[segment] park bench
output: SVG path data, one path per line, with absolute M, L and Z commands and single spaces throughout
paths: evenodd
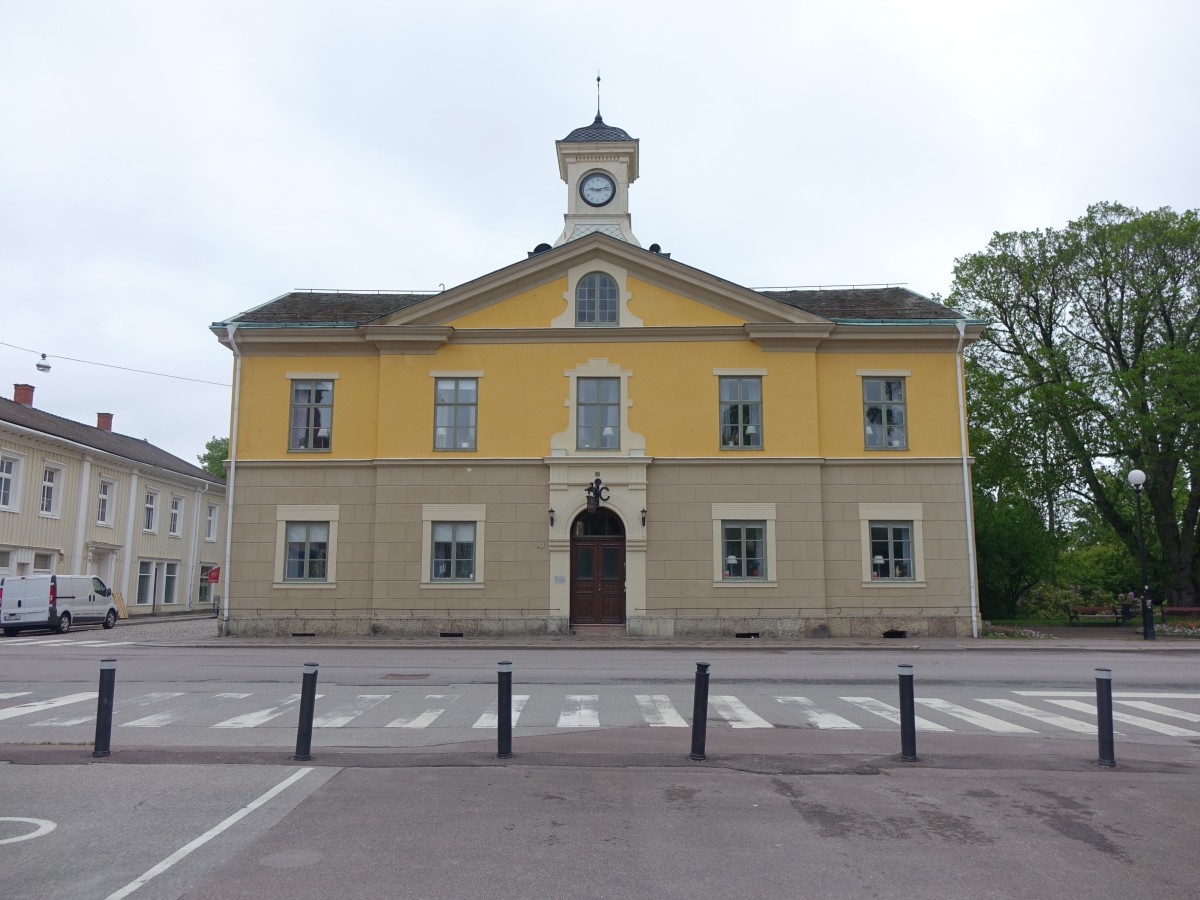
M 1194 606 L 1172 606 L 1168 604 L 1164 604 L 1160 607 L 1162 624 L 1166 624 L 1166 618 L 1168 615 L 1181 617 L 1196 618 L 1200 618 L 1200 607 Z
M 1116 606 L 1075 606 L 1068 608 L 1069 625 L 1078 625 L 1086 621 L 1104 621 L 1119 625 L 1124 621 L 1121 609 Z

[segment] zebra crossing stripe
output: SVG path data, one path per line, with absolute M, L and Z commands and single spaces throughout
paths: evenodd
M 1118 700 L 1116 702 L 1161 715 L 1193 722 L 1200 722 L 1200 715 L 1177 710 L 1162 705 L 1144 701 Z
M 150 705 L 161 701 L 175 698 L 183 695 L 183 692 L 154 692 L 119 702 L 114 705 L 114 714 Z M 62 717 L 36 723 L 37 725 L 60 726 L 70 726 L 88 723 L 95 719 L 95 713 L 86 715 L 74 717 Z
M 667 695 L 635 695 L 635 699 L 641 711 L 644 720 L 650 727 L 688 727 L 687 721 L 678 713 L 670 699 Z
M 48 700 L 36 701 L 0 710 L 0 721 L 42 711 L 86 700 L 95 700 L 98 695 L 95 691 L 71 694 Z
M 498 728 L 498 700 L 493 700 L 489 706 L 472 727 L 494 729 Z M 511 724 L 515 727 L 526 704 L 531 695 L 514 694 L 512 698 L 511 709 Z
M 773 725 L 752 711 L 735 696 L 721 695 L 710 697 L 710 704 L 715 712 L 729 723 L 732 728 L 738 729 L 761 728 L 773 728 Z
M 1005 699 L 979 699 L 978 702 L 986 704 L 1074 732 L 1092 735 L 1097 735 L 1097 729 L 1095 725 L 1055 713 L 1045 711 L 1016 702 Z
M 783 696 L 774 698 L 781 704 L 800 706 L 803 710 L 810 727 L 822 729 L 855 730 L 861 730 L 861 726 L 837 714 L 829 712 L 815 706 L 814 702 L 808 698 L 797 696 Z
M 1169 699 L 1183 700 L 1188 699 L 1193 700 L 1200 699 L 1200 693 L 1156 692 L 1113 691 L 1113 698 Z M 1021 696 L 1050 697 L 1095 697 L 1095 691 L 1049 691 L 1027 690 L 1016 690 L 1011 692 Z
M 1189 737 L 1200 737 L 1200 732 L 1164 723 L 1159 723 L 1146 718 L 1113 711 L 1112 716 L 1113 720 L 1135 725 L 1153 731 L 1170 736 Z M 1095 715 L 1096 707 L 1081 701 L 1047 698 L 1047 701 L 1067 708 L 1089 713 Z
M 429 708 L 414 718 L 399 718 L 390 723 L 385 727 L 394 727 L 418 729 L 427 727 L 443 713 L 448 703 L 439 708 Z M 451 702 L 457 699 L 457 695 L 427 695 L 425 700 L 447 700 Z
M 598 705 L 599 701 L 598 695 L 566 695 L 566 701 L 570 708 L 564 708 L 559 717 L 556 728 L 599 727 Z
M 313 727 L 343 727 L 357 717 L 390 697 L 390 693 L 382 695 L 360 695 L 353 701 L 327 714 L 315 717 L 313 721 Z
M 18 692 L 14 692 L 0 693 L 0 700 L 10 699 L 22 696 L 26 696 L 32 692 L 26 691 L 20 691 Z
M 916 698 L 914 701 L 990 731 L 1005 733 L 1035 733 L 1033 729 L 1005 721 L 989 715 L 936 698 Z
M 900 724 L 900 713 L 898 709 L 873 698 L 861 697 L 842 697 L 842 699 L 898 725 Z M 917 716 L 913 716 L 917 730 L 941 732 L 947 732 L 953 730 L 941 725 Z
M 291 694 L 278 706 L 237 716 L 211 726 L 215 728 L 249 728 L 261 725 L 280 716 L 294 708 L 294 704 L 300 700 L 301 694 Z M 320 699 L 323 695 L 318 693 L 315 699 Z

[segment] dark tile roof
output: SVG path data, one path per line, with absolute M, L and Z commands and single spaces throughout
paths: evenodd
M 577 128 L 564 137 L 563 142 L 591 142 L 614 141 L 630 141 L 634 140 L 629 134 L 619 127 L 606 125 L 598 112 L 595 120 L 591 125 Z
M 429 293 L 403 293 L 336 291 L 294 291 L 231 318 L 227 322 L 243 324 L 361 325 L 434 296 Z
M 760 294 L 822 317 L 836 321 L 871 320 L 903 321 L 908 320 L 954 320 L 964 318 L 960 313 L 903 287 L 871 288 L 760 290 Z
M 224 479 L 168 453 L 144 440 L 86 425 L 17 403 L 6 398 L 0 398 L 0 422 L 7 422 L 29 430 L 60 438 L 141 464 L 153 466 L 175 473 L 205 480 L 211 483 L 224 485 Z

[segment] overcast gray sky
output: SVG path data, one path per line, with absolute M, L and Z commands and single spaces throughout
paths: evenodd
M 113 365 L 228 384 L 232 361 L 206 327 L 294 288 L 430 289 L 457 284 L 516 261 L 561 230 L 567 190 L 558 177 L 553 142 L 595 117 L 595 73 L 602 72 L 602 113 L 641 141 L 641 177 L 630 190 L 634 233 L 688 264 L 751 287 L 900 282 L 923 294 L 948 293 L 955 258 L 983 248 L 993 232 L 1064 225 L 1098 200 L 1181 210 L 1200 207 L 1200 4 L 1190 0 L 991 2 L 752 2 L 340 2 L 0 0 L 0 343 L 0 367 L 0 395 L 11 397 L 12 383 L 33 383 L 38 408 L 94 425 L 96 411 L 115 413 L 114 427 L 192 461 L 211 436 L 228 434 L 229 388 L 121 371 Z M 53 369 L 41 375 L 29 350 L 48 354 Z

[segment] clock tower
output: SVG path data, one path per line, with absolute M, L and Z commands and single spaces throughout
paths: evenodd
M 597 231 L 640 247 L 632 232 L 628 200 L 628 189 L 638 176 L 638 140 L 631 138 L 623 129 L 605 124 L 598 111 L 594 123 L 574 130 L 556 144 L 560 175 L 568 187 L 568 200 L 563 232 L 555 242 L 555 246 Z

